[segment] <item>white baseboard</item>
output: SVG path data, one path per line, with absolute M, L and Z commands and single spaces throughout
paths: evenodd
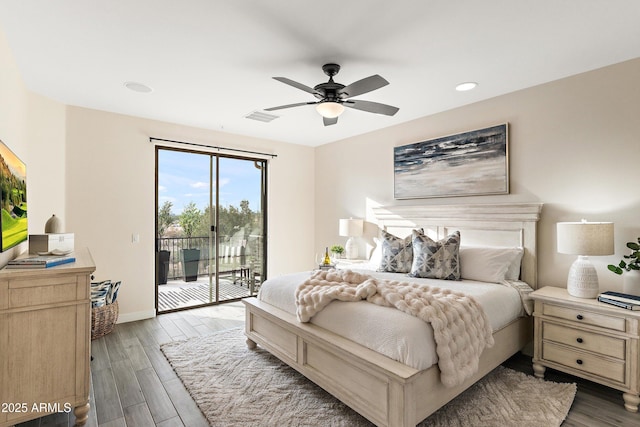
M 143 311 L 131 313 L 119 313 L 117 323 L 124 323 L 153 318 L 157 315 L 154 309 L 150 311 Z

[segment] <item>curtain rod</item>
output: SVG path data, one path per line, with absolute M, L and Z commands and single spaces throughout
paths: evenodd
M 266 153 L 254 151 L 246 150 L 231 148 L 227 148 L 218 146 L 214 146 L 189 142 L 173 140 L 151 137 L 149 137 L 150 142 L 154 141 L 158 141 L 174 143 L 193 146 L 208 148 L 213 148 L 213 149 L 229 151 L 267 156 L 274 158 L 278 156 L 276 154 Z

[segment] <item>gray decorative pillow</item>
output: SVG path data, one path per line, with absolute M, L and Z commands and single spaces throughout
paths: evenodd
M 456 231 L 445 238 L 436 242 L 422 233 L 418 233 L 414 231 L 412 235 L 413 260 L 409 276 L 414 277 L 439 279 L 450 280 L 460 280 L 460 266 L 459 259 L 460 237 L 460 232 Z
M 412 236 L 410 235 L 405 238 L 399 238 L 381 229 L 381 243 L 382 253 L 380 265 L 378 271 L 386 272 L 407 273 L 411 271 L 413 257 Z

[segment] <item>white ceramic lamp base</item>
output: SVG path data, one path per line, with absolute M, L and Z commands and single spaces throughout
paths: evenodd
M 569 295 L 580 298 L 597 298 L 599 291 L 598 277 L 595 268 L 587 256 L 580 256 L 572 265 L 570 269 L 567 284 L 567 290 Z
M 347 241 L 345 245 L 346 258 L 349 259 L 357 259 L 359 255 L 358 246 L 355 238 L 351 237 Z

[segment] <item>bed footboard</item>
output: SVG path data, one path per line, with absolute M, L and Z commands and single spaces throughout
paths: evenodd
M 459 387 L 447 388 L 440 383 L 439 377 L 440 373 L 436 366 L 426 370 L 419 371 L 312 324 L 298 322 L 294 316 L 255 298 L 243 299 L 246 307 L 246 320 L 245 331 L 249 347 L 260 345 L 271 353 L 378 426 L 412 427 L 452 399 L 513 354 L 526 344 L 527 326 L 518 321 L 493 335 L 501 340 L 484 352 L 478 373 Z M 505 335 L 504 340 L 497 335 Z

